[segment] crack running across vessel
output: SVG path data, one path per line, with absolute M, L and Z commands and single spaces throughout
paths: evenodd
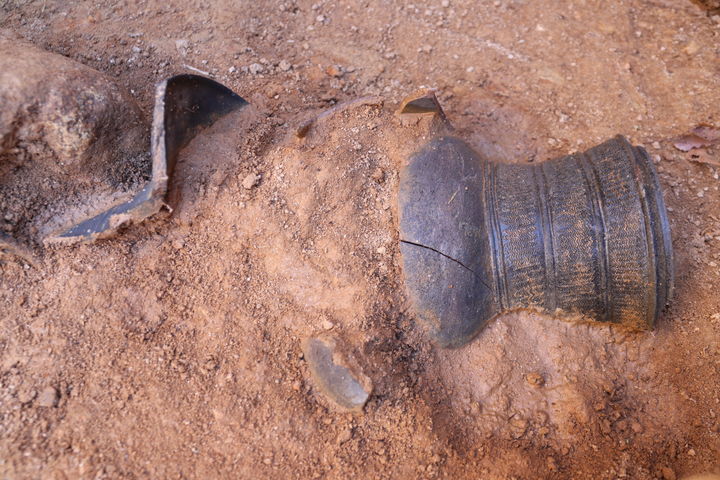
M 400 239 L 400 242 L 406 244 L 411 245 L 430 250 L 456 263 L 470 272 L 487 288 L 490 289 L 490 288 L 480 275 L 460 261 L 434 248 L 425 245 L 410 241 Z

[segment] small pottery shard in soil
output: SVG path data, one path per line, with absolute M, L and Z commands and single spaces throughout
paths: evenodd
M 330 336 L 319 336 L 309 338 L 303 342 L 303 352 L 313 378 L 320 391 L 341 408 L 349 410 L 360 410 L 366 403 L 372 390 L 369 380 L 360 373 L 354 373 L 359 370 L 349 366 L 348 359 L 338 347 L 338 341 Z

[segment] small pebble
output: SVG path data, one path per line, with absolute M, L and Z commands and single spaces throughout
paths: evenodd
M 341 68 L 339 66 L 335 65 L 331 65 L 327 67 L 326 66 L 325 73 L 329 76 L 333 76 L 331 77 L 339 78 L 343 76 L 343 72 Z
M 385 172 L 379 167 L 375 169 L 374 169 L 372 173 L 371 172 L 371 177 L 375 182 L 379 183 L 383 183 L 385 179 Z
M 209 357 L 202 366 L 203 371 L 207 372 L 205 373 L 210 373 L 218 369 L 218 364 L 216 360 L 214 358 L 210 357 Z
M 348 427 L 344 429 L 338 434 L 337 441 L 338 444 L 341 445 L 352 439 L 352 429 Z
M 382 246 L 380 247 L 378 247 L 376 251 L 379 254 L 384 255 L 386 252 L 386 247 Z
M 539 373 L 535 372 L 532 372 L 526 375 L 526 381 L 531 385 L 535 387 L 541 387 L 545 384 L 545 379 Z
M 189 48 L 189 41 L 186 39 L 176 39 L 175 44 L 176 48 L 178 51 L 182 56 L 186 56 Z
M 244 178 L 242 182 L 242 186 L 246 189 L 251 189 L 257 185 L 259 180 L 259 176 L 258 175 L 254 173 L 250 173 Z
M 511 434 L 512 438 L 517 439 L 521 438 L 525 433 L 528 427 L 528 422 L 524 419 L 516 416 L 510 420 L 510 424 L 512 429 Z
M 264 66 L 258 63 L 254 63 L 249 66 L 249 70 L 251 74 L 255 75 L 263 72 L 264 70 Z
M 662 479 L 667 480 L 676 480 L 676 475 L 674 471 L 670 468 L 666 466 L 665 466 L 661 468 Z
M 697 53 L 699 51 L 700 47 L 695 41 L 690 41 L 684 49 L 682 50 L 689 55 L 693 55 Z
M 49 386 L 44 389 L 38 396 L 37 405 L 43 407 L 56 407 L 59 401 L 59 395 L 57 391 L 54 387 Z
M 281 71 L 287 71 L 291 69 L 292 67 L 292 65 L 288 62 L 285 60 L 281 60 L 278 66 L 279 67 Z

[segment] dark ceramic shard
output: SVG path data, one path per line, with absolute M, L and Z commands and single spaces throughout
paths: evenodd
M 354 373 L 347 363 L 347 359 L 338 349 L 335 339 L 322 336 L 307 339 L 303 345 L 304 356 L 308 364 L 311 373 L 318 387 L 326 396 L 343 409 L 352 410 L 362 409 L 369 397 L 371 389 L 363 385 L 369 383 L 358 374 Z
M 491 250 L 490 241 L 485 228 L 485 211 L 483 199 L 478 193 L 482 191 L 484 165 L 464 142 L 451 137 L 443 137 L 431 142 L 415 155 L 408 166 L 403 170 L 400 181 L 399 198 L 401 212 L 400 233 L 405 279 L 411 299 L 421 318 L 425 319 L 437 341 L 444 346 L 459 346 L 471 338 L 477 331 L 486 316 L 496 314 L 495 295 L 489 284 L 492 280 L 492 272 L 487 253 Z
M 122 225 L 133 222 L 137 223 L 157 213 L 164 204 L 169 182 L 180 150 L 190 142 L 202 129 L 207 127 L 223 116 L 249 103 L 226 87 L 210 79 L 195 75 L 184 74 L 169 78 L 158 85 L 156 91 L 150 147 L 152 160 L 152 179 L 130 200 L 107 210 L 46 239 L 47 243 L 89 241 L 112 235 Z

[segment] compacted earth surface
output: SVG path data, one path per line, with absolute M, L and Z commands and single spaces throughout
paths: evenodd
M 151 118 L 154 84 L 176 73 L 201 71 L 231 88 L 251 103 L 202 132 L 181 154 L 172 186 L 173 208 L 110 239 L 74 246 L 25 241 L 26 256 L 0 256 L 0 478 L 305 478 L 672 479 L 720 471 L 720 146 L 682 151 L 675 146 L 677 137 L 700 125 L 720 126 L 720 20 L 715 3 L 678 0 L 568 0 L 268 1 L 84 2 L 5 0 L 0 3 L 0 26 L 40 48 L 74 59 L 115 79 Z M 675 255 L 675 297 L 652 332 L 629 332 L 608 325 L 576 324 L 531 312 L 516 312 L 493 320 L 468 346 L 450 350 L 438 348 L 408 307 L 400 265 L 396 196 L 400 164 L 424 141 L 422 128 L 401 125 L 393 111 L 405 96 L 420 88 L 434 88 L 456 132 L 489 159 L 508 162 L 537 162 L 590 147 L 619 133 L 647 149 L 656 165 L 668 208 Z M 373 391 L 362 411 L 345 412 L 327 400 L 311 375 L 301 346 L 308 337 L 320 334 L 335 337 Z M 2 216 L 3 232 L 15 233 L 16 215 Z M 8 210 L 20 193 L 3 195 Z M 320 114 L 341 103 L 361 99 L 325 115 Z

